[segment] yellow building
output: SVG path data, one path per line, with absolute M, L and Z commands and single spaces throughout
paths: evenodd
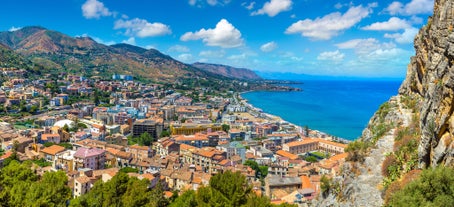
M 174 135 L 191 135 L 199 132 L 212 131 L 212 132 L 217 131 L 221 131 L 223 127 L 219 124 L 197 124 L 187 123 L 183 123 L 181 124 L 171 124 L 170 126 L 171 134 Z

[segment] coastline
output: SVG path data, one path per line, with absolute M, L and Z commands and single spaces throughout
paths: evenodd
M 270 120 L 275 120 L 280 122 L 281 123 L 287 123 L 295 128 L 300 136 L 301 137 L 305 137 L 307 136 L 303 136 L 303 130 L 304 127 L 285 120 L 279 116 L 264 112 L 261 108 L 256 107 L 253 105 L 246 99 L 242 96 L 242 94 L 251 92 L 255 92 L 255 90 L 248 90 L 250 91 L 246 91 L 237 93 L 238 101 L 238 103 L 243 104 L 248 109 L 248 113 L 252 115 L 256 116 Z M 347 144 L 351 142 L 353 140 L 350 140 L 332 135 L 321 131 L 320 130 L 312 129 L 308 128 L 308 135 L 310 135 L 306 137 L 322 138 L 331 141 L 333 141 Z

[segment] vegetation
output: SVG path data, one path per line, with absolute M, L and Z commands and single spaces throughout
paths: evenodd
M 251 160 L 246 160 L 244 164 L 245 165 L 250 166 L 254 171 L 255 169 L 255 175 L 258 179 L 262 180 L 267 176 L 268 172 L 268 166 L 260 165 L 255 161 Z
M 451 168 L 439 166 L 439 167 L 424 170 L 419 178 L 411 182 L 403 188 L 395 192 L 390 198 L 386 206 L 391 206 L 395 207 L 402 206 L 454 206 L 454 170 Z
M 120 169 L 120 172 L 127 173 L 137 173 L 139 172 L 138 169 L 130 167 L 124 167 Z
M 141 146 L 150 146 L 154 140 L 154 138 L 148 133 L 146 132 L 140 135 L 141 136 L 135 137 L 129 136 L 128 139 L 128 144 L 131 145 L 137 144 Z
M 269 207 L 276 206 L 271 204 L 269 198 L 265 197 L 259 197 L 252 191 L 252 187 L 248 185 L 245 177 L 238 172 L 227 171 L 226 173 L 218 174 L 212 177 L 208 186 L 199 188 L 196 192 L 191 190 L 187 191 L 177 198 L 170 206 L 174 207 L 178 206 L 189 207 L 204 206 L 209 207 L 214 206 L 237 207 L 243 206 L 260 207 Z M 288 207 L 297 205 L 293 205 L 284 204 L 280 207 L 288 206 Z
M 169 205 L 168 200 L 164 197 L 162 187 L 159 185 L 151 189 L 149 187 L 149 181 L 145 179 L 141 180 L 134 177 L 129 177 L 126 173 L 120 172 L 109 181 L 104 183 L 101 181 L 96 182 L 92 189 L 87 193 L 71 201 L 70 206 L 87 207 L 109 207 L 114 206 L 137 207 L 141 206 L 158 207 L 163 207 Z
M 40 178 L 31 170 L 32 164 L 31 162 L 18 163 L 20 162 L 13 160 L 8 165 L 1 169 L 0 178 L 0 203 L 5 206 L 66 206 L 66 201 L 70 199 L 71 195 L 71 192 L 69 188 L 66 184 L 68 182 L 67 177 L 63 171 L 53 172 L 47 172 Z
M 370 146 L 370 143 L 368 142 L 363 141 L 359 139 L 352 142 L 350 142 L 345 150 L 348 154 L 348 155 L 346 158 L 347 161 L 359 162 L 363 162 L 366 155 Z
M 53 165 L 52 164 L 52 163 L 45 160 L 46 159 L 40 158 L 42 159 L 34 160 L 33 159 L 33 163 L 34 163 L 39 166 L 41 167 L 45 167 Z
M 305 161 L 315 163 L 313 162 L 318 162 L 318 161 L 317 157 L 310 155 L 308 157 L 307 155 L 304 159 Z

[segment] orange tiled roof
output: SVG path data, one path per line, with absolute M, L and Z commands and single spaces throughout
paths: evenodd
M 294 160 L 298 159 L 298 156 L 287 151 L 283 150 L 279 150 L 275 153 L 280 156 L 289 158 L 290 159 Z
M 49 147 L 47 147 L 40 151 L 46 154 L 54 155 L 65 150 L 65 147 L 64 147 L 57 145 L 53 145 Z

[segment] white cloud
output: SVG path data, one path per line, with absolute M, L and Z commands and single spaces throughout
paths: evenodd
M 317 60 L 321 60 L 335 62 L 335 63 L 342 62 L 345 56 L 345 54 L 340 52 L 341 51 L 337 50 L 335 51 L 329 51 L 320 53 L 317 57 Z
M 230 0 L 189 0 L 188 3 L 189 5 L 198 7 L 202 7 L 202 6 L 207 4 L 211 6 L 215 6 L 220 5 L 218 6 L 223 6 L 230 3 L 232 1 Z
M 182 54 L 181 54 L 177 56 L 177 59 L 180 61 L 184 62 L 188 62 L 192 60 L 193 58 L 192 54 L 186 53 Z
M 134 37 L 130 37 L 129 39 L 121 41 L 123 42 L 121 43 L 124 43 L 132 45 L 136 45 L 136 42 Z
M 82 6 L 82 12 L 84 17 L 88 19 L 92 19 L 93 18 L 98 19 L 103 16 L 111 16 L 113 13 L 107 8 L 106 8 L 102 2 L 95 0 L 87 0 Z
M 254 5 L 255 7 L 256 2 L 252 1 L 254 2 L 250 2 L 249 5 L 247 2 L 243 2 L 241 5 L 248 10 L 250 10 L 254 9 Z
M 409 28 L 411 27 L 410 23 L 405 20 L 401 19 L 397 17 L 391 17 L 388 21 L 382 22 L 377 22 L 367 26 L 363 27 L 362 29 L 366 30 L 385 31 L 392 31 Z
M 258 10 L 251 13 L 251 15 L 261 15 L 266 14 L 271 17 L 273 17 L 280 13 L 280 12 L 287 11 L 291 10 L 292 6 L 292 0 L 271 0 L 270 2 L 266 2 L 262 8 Z
M 415 28 L 411 27 L 413 28 L 408 28 L 402 33 L 397 33 L 389 34 L 387 33 L 383 36 L 386 38 L 391 38 L 395 40 L 397 42 L 403 44 L 413 43 L 415 35 L 417 34 L 419 30 L 416 28 Z
M 405 5 L 398 1 L 394 1 L 384 10 L 388 12 L 392 15 L 400 14 L 401 15 L 411 15 L 424 14 L 428 14 L 432 13 L 434 4 L 434 0 L 412 0 L 412 1 L 406 4 Z
M 170 52 L 175 52 L 186 53 L 190 51 L 191 50 L 187 47 L 182 45 L 175 45 L 171 47 L 167 50 Z
M 130 36 L 145 37 L 160 36 L 168 34 L 171 34 L 171 30 L 170 27 L 162 23 L 157 22 L 153 23 L 148 22 L 147 20 L 136 18 L 135 18 L 131 20 L 126 20 L 120 19 L 116 21 L 114 25 L 114 29 L 126 29 L 126 30 L 125 34 Z
M 217 24 L 214 29 L 201 29 L 196 32 L 187 32 L 180 37 L 180 40 L 184 41 L 197 40 L 201 39 L 206 45 L 211 46 L 218 46 L 224 48 L 232 48 L 242 46 L 244 41 L 241 37 L 241 32 L 225 19 L 221 19 Z
M 91 37 L 93 40 L 101 44 L 108 45 L 113 45 L 117 43 L 114 41 L 105 41 L 97 37 Z
M 278 45 L 273 41 L 271 42 L 270 42 L 263 44 L 260 48 L 261 51 L 266 52 L 270 52 L 276 49 Z
M 361 5 L 354 7 L 350 7 L 346 13 L 342 14 L 339 12 L 334 12 L 320 18 L 320 17 L 313 20 L 311 19 L 300 20 L 294 23 L 286 29 L 285 33 L 288 34 L 301 33 L 302 36 L 310 38 L 314 40 L 327 40 L 333 37 L 338 35 L 339 33 L 352 27 L 366 17 L 372 12 L 372 7 L 376 7 L 376 4 L 371 4 L 366 7 L 364 7 Z
M 248 56 L 246 53 L 240 53 L 242 54 L 232 55 L 228 57 L 227 58 L 227 59 L 232 60 L 237 60 L 235 61 L 242 60 L 246 60 Z
M 341 43 L 335 45 L 340 49 L 353 49 L 357 55 L 363 55 L 368 54 L 375 50 L 384 49 L 390 49 L 395 48 L 395 44 L 389 43 L 382 43 L 376 39 L 374 38 L 370 38 L 366 39 L 354 39 Z
M 13 26 L 7 31 L 12 32 L 22 29 L 21 28 L 23 27 L 17 27 Z
M 337 9 L 340 9 L 344 6 L 340 3 L 338 3 L 333 6 Z
M 213 58 L 223 58 L 226 54 L 227 53 L 223 50 L 216 51 L 210 50 L 206 50 L 208 51 L 201 51 L 199 54 L 200 57 Z

